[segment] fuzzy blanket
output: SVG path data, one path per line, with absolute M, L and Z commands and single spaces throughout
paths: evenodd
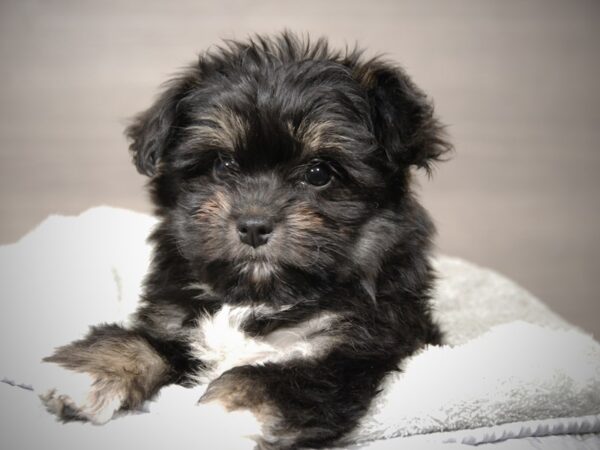
M 458 259 L 439 256 L 434 262 L 440 276 L 435 297 L 436 316 L 448 338 L 445 347 L 429 347 L 403 363 L 401 372 L 387 378 L 383 390 L 358 429 L 350 436 L 359 448 L 384 449 L 388 443 L 413 442 L 478 444 L 534 436 L 600 432 L 600 346 L 592 337 L 565 322 L 527 292 L 500 275 Z M 99 427 L 83 424 L 58 424 L 42 407 L 36 394 L 51 386 L 75 383 L 64 372 L 39 361 L 57 347 L 85 334 L 87 326 L 101 322 L 125 321 L 135 308 L 141 282 L 151 255 L 145 239 L 155 222 L 150 216 L 101 206 L 76 217 L 51 217 L 16 244 L 0 247 L 0 397 L 0 437 L 3 448 L 124 448 L 134 445 L 148 449 L 171 447 L 175 441 L 178 448 L 252 448 L 253 442 L 243 436 L 255 434 L 257 425 L 247 413 L 227 414 L 213 406 L 195 406 L 204 388 L 186 389 L 176 386 L 165 388 L 158 399 L 148 405 L 148 413 L 129 415 Z M 410 438 L 388 440 L 401 435 Z

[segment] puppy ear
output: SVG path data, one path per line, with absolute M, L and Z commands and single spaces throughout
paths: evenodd
M 433 105 L 424 94 L 401 69 L 392 66 L 376 58 L 355 68 L 355 75 L 360 83 L 367 89 L 375 135 L 387 158 L 401 168 L 412 166 L 425 169 L 430 175 L 435 162 L 444 160 L 444 156 L 452 149 L 452 145 L 445 140 L 444 126 L 435 118 Z
M 177 106 L 189 90 L 189 80 L 182 76 L 169 82 L 151 107 L 137 115 L 126 129 L 125 134 L 130 141 L 129 149 L 134 163 L 139 173 L 149 176 L 153 175 L 157 172 L 158 166 L 173 138 L 178 120 L 177 113 Z

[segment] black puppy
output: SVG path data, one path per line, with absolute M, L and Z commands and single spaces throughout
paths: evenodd
M 201 401 L 219 401 L 229 409 L 250 409 L 263 424 L 259 447 L 285 449 L 339 444 L 367 410 L 386 374 L 397 369 L 400 361 L 426 344 L 438 344 L 441 335 L 431 318 L 428 303 L 434 275 L 427 259 L 434 227 L 411 191 L 411 167 L 429 168 L 450 149 L 430 103 L 403 71 L 379 59 L 364 60 L 360 51 L 332 52 L 323 39 L 313 43 L 286 32 L 275 37 L 256 37 L 246 42 L 230 42 L 223 48 L 203 56 L 169 84 L 151 108 L 139 115 L 127 130 L 137 170 L 151 177 L 149 185 L 161 222 L 151 237 L 156 249 L 138 312 L 129 326 L 99 325 L 83 339 L 58 349 L 48 360 L 94 378 L 87 404 L 78 404 L 52 391 L 43 396 L 47 408 L 64 420 L 106 421 L 117 411 L 137 409 L 167 384 L 210 383 Z

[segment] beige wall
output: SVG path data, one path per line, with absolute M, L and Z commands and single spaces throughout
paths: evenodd
M 94 205 L 107 204 L 148 211 L 150 207 L 142 190 L 144 181 L 130 165 L 122 130 L 127 117 L 149 105 L 159 83 L 201 51 L 224 37 L 243 37 L 252 32 L 276 31 L 283 28 L 327 35 L 337 44 L 359 42 L 374 52 L 385 52 L 406 67 L 418 83 L 431 94 L 457 148 L 454 160 L 441 166 L 432 182 L 423 180 L 423 199 L 439 223 L 439 250 L 490 266 L 515 279 L 575 323 L 600 335 L 597 282 L 600 277 L 600 211 L 598 197 L 600 185 L 600 59 L 600 2 L 503 1 L 326 1 L 306 0 L 295 2 L 267 1 L 21 1 L 2 1 L 0 5 L 0 242 L 12 242 L 51 212 L 76 213 Z

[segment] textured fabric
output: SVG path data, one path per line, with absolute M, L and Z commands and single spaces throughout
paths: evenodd
M 573 330 L 551 330 L 523 322 L 511 322 L 496 327 L 478 338 L 457 347 L 432 347 L 407 361 L 401 374 L 388 378 L 385 390 L 376 401 L 371 411 L 355 434 L 355 439 L 376 439 L 416 434 L 484 427 L 513 422 L 529 421 L 535 419 L 588 416 L 600 413 L 600 345 L 591 338 Z
M 527 291 L 503 276 L 491 270 L 482 268 L 458 258 L 438 257 L 433 261 L 439 275 L 434 300 L 436 319 L 444 331 L 446 344 L 451 345 L 461 344 L 473 339 L 497 325 L 519 320 L 553 329 L 567 329 L 574 328 Z
M 446 445 L 466 445 L 553 434 L 599 432 L 597 416 L 600 412 L 600 346 L 591 337 L 569 325 L 524 290 L 502 276 L 456 258 L 438 257 L 434 262 L 440 276 L 435 297 L 436 317 L 445 333 L 448 346 L 430 347 L 403 363 L 401 373 L 389 377 L 382 392 L 353 438 L 358 442 L 411 435 L 420 439 L 430 438 Z M 170 436 L 177 435 L 178 448 L 194 448 L 212 442 L 212 448 L 252 448 L 253 442 L 236 437 L 253 432 L 256 425 L 248 416 L 222 413 L 194 405 L 203 388 L 189 390 L 174 386 L 165 389 L 158 401 L 148 405 L 150 413 L 127 416 L 100 427 L 78 424 L 59 425 L 42 408 L 35 394 L 61 378 L 65 373 L 39 361 L 56 347 L 83 335 L 89 325 L 104 322 L 125 321 L 134 310 L 151 251 L 145 240 L 155 221 L 150 216 L 111 208 L 95 208 L 77 217 L 51 217 L 18 243 L 0 248 L 0 367 L 2 414 L 0 433 L 6 448 L 34 448 L 42 443 L 51 448 L 123 448 L 133 443 L 148 448 L 166 448 Z M 401 438 L 377 442 L 383 445 L 401 442 Z M 591 419 L 589 428 L 572 425 Z M 554 418 L 553 426 L 543 421 Z
M 372 441 L 361 445 L 349 446 L 347 450 L 391 450 L 440 449 L 449 450 L 457 448 L 464 449 L 471 448 L 497 450 L 528 450 L 533 449 L 556 450 L 598 450 L 600 446 L 600 416 L 579 418 L 557 419 L 520 423 L 514 423 L 472 430 L 463 430 L 459 432 L 437 433 Z
M 565 322 L 529 293 L 499 274 L 455 258 L 439 257 L 435 263 L 440 277 L 435 298 L 436 317 L 446 335 L 447 346 L 429 348 L 406 361 L 402 367 L 402 372 L 389 377 L 384 390 L 355 434 L 355 439 L 377 439 L 398 436 L 482 427 L 527 420 L 592 415 L 600 413 L 600 345 L 591 337 Z
M 530 449 L 563 450 L 573 449 L 584 450 L 589 449 L 597 450 L 600 446 L 600 415 L 574 418 L 562 418 L 523 422 L 518 422 L 474 429 L 469 429 L 452 432 L 444 432 L 379 440 L 348 447 L 349 450 L 380 450 L 425 449 L 441 448 L 448 449 L 473 447 L 497 450 Z

